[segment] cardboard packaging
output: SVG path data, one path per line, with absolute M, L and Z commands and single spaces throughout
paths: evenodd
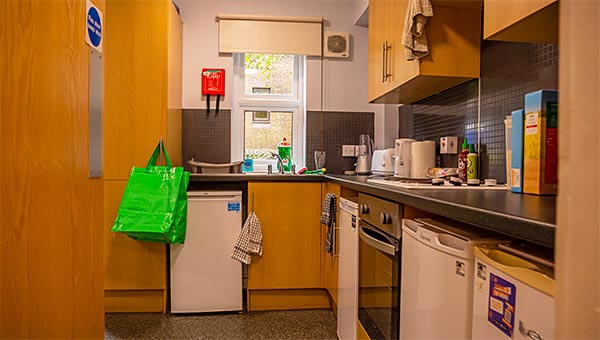
M 524 153 L 523 170 L 523 192 L 531 194 L 544 195 L 557 193 L 558 179 L 558 125 L 558 91 L 541 90 L 526 94 L 525 99 Z
M 509 160 L 511 163 L 510 180 L 512 192 L 521 193 L 523 192 L 523 165 L 524 119 L 524 110 L 520 109 L 512 112 L 511 145 L 512 149 L 511 160 Z

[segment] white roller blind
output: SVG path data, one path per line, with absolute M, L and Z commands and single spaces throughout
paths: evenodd
M 225 15 L 219 14 L 217 18 L 219 22 L 219 53 L 257 53 L 280 54 L 292 54 L 314 56 L 320 56 L 322 49 L 322 18 L 318 17 L 272 17 L 241 15 Z

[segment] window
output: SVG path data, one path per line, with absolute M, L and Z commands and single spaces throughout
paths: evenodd
M 232 119 L 232 161 L 248 158 L 254 159 L 254 168 L 256 172 L 266 172 L 268 164 L 275 164 L 278 144 L 285 138 L 292 145 L 292 160 L 298 169 L 304 166 L 304 130 L 305 124 L 304 115 L 304 56 L 277 54 L 234 54 L 234 105 Z

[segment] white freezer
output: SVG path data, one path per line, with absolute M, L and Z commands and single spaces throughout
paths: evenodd
M 188 192 L 188 209 L 186 239 L 184 244 L 170 246 L 170 279 L 171 313 L 184 313 L 230 311 L 242 311 L 242 264 L 231 258 L 232 251 L 242 227 L 242 192 L 237 192 L 197 191 L 199 192 Z

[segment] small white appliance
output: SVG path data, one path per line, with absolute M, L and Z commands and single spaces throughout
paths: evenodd
M 490 237 L 488 232 L 476 230 L 462 225 L 430 219 L 404 219 L 402 229 L 401 303 L 400 322 L 400 339 L 471 339 L 472 321 L 473 276 L 474 260 L 474 246 L 487 244 L 492 245 L 501 242 Z
M 522 250 L 516 253 L 509 247 L 493 248 L 475 247 L 475 260 L 473 310 L 473 324 L 472 333 L 474 339 L 555 339 L 555 331 L 554 315 L 555 307 L 555 282 L 553 278 L 554 273 L 550 263 L 543 259 L 524 253 L 519 254 Z
M 373 141 L 369 134 L 361 134 L 359 137 L 358 153 L 355 171 L 358 175 L 368 175 L 371 171 L 371 164 L 373 153 Z
M 337 334 L 340 340 L 352 340 L 356 339 L 356 321 L 358 317 L 358 250 L 359 238 L 357 229 L 359 224 L 358 211 L 358 204 L 356 200 L 353 201 L 345 198 L 340 198 L 339 209 L 339 226 L 340 230 L 339 247 L 338 299 L 337 328 Z
M 388 175 L 390 176 L 394 174 L 394 157 L 395 149 L 391 148 L 390 149 L 380 150 L 375 150 L 373 153 L 372 163 L 372 167 L 371 171 L 373 175 Z
M 328 31 L 324 33 L 324 57 L 344 58 L 348 58 L 350 49 L 350 36 L 348 32 L 332 32 Z
M 188 313 L 230 311 L 239 311 L 243 309 L 242 302 L 242 267 L 241 263 L 231 258 L 231 253 L 242 227 L 242 192 L 212 191 L 189 191 L 188 196 L 188 211 L 186 236 L 184 244 L 170 245 L 170 279 L 171 313 Z
M 435 141 L 419 141 L 411 143 L 411 167 L 410 178 L 421 179 L 428 178 L 427 173 L 429 168 L 435 167 L 435 163 L 436 145 Z
M 411 144 L 417 140 L 407 138 L 395 139 L 395 148 L 394 171 L 394 176 L 401 178 L 410 178 L 411 176 L 410 169 L 411 171 Z

